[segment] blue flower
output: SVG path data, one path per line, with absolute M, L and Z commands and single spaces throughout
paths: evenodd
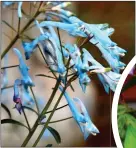
M 3 7 L 9 6 L 15 3 L 16 2 L 8 1 L 4 1 L 3 3 L 2 1 Z
M 45 35 L 41 35 L 39 36 L 31 42 L 22 42 L 22 45 L 24 49 L 25 53 L 26 60 L 28 60 L 31 56 L 35 50 L 36 47 L 38 43 L 44 40 L 48 39 L 48 35 L 44 34 Z
M 40 31 L 43 35 L 46 34 L 48 37 L 48 41 L 45 42 L 49 42 L 50 43 L 46 45 L 46 44 L 43 43 L 46 41 L 42 42 L 43 46 L 44 45 L 43 47 L 45 55 L 46 57 L 46 53 L 47 54 L 48 59 L 52 61 L 54 61 L 54 63 L 57 64 L 57 72 L 61 74 L 61 75 L 65 74 L 66 70 L 66 67 L 64 65 L 62 55 L 60 48 L 59 40 L 57 36 L 57 35 L 52 27 L 46 27 L 49 28 L 50 33 L 46 31 L 47 32 L 44 32 L 39 23 L 38 22 L 37 20 L 36 23 L 37 27 L 41 30 Z M 46 46 L 49 45 L 51 46 Z M 56 63 L 55 62 L 56 59 Z M 63 50 L 64 52 L 64 49 Z
M 19 60 L 19 69 L 22 76 L 22 80 L 25 85 L 30 86 L 34 86 L 34 84 L 31 79 L 29 75 L 28 69 L 29 71 L 29 69 L 25 63 L 23 59 L 22 55 L 18 49 L 16 48 L 13 49 Z
M 85 33 L 79 29 L 80 27 L 80 25 L 78 23 L 68 24 L 60 22 L 50 21 L 44 21 L 40 23 L 40 27 L 45 27 L 49 26 L 58 27 L 60 29 L 67 31 L 70 35 L 75 36 L 77 36 L 86 37 Z
M 77 63 L 78 57 L 80 57 L 81 54 L 79 49 L 76 44 L 73 45 L 69 43 L 67 43 L 66 42 L 65 47 L 69 52 L 70 56 L 72 60 L 72 63 L 75 64 Z
M 89 65 L 85 65 L 89 62 L 87 61 L 86 63 L 86 57 L 83 58 L 83 63 L 82 61 L 80 56 L 81 56 L 80 50 L 79 49 L 75 43 L 74 46 L 68 43 L 66 45 L 65 43 L 65 48 L 67 48 L 70 54 L 72 60 L 71 64 L 72 62 L 74 66 L 74 68 L 78 73 L 79 83 L 84 93 L 86 89 L 86 87 L 90 82 L 91 81 L 86 72 L 90 69 L 88 69 L 89 67 Z
M 79 77 L 78 75 L 79 81 L 79 83 L 84 93 L 85 93 L 86 89 L 86 87 L 91 81 L 86 72 L 85 70 L 84 72 L 83 65 L 83 64 L 80 57 L 78 57 L 78 60 L 76 61 L 78 61 L 75 66 L 77 70 Z
M 21 115 L 22 107 L 22 103 L 19 92 L 19 87 L 22 83 L 21 80 L 17 79 L 16 81 L 15 79 L 14 88 L 14 92 L 13 101 L 16 103 L 15 107 Z
M 64 95 L 68 103 L 73 116 L 73 117 L 79 126 L 81 130 L 84 135 L 84 139 L 86 140 L 90 134 L 96 135 L 96 134 L 100 132 L 98 130 L 92 122 L 89 116 L 85 107 L 81 101 L 82 100 L 76 99 L 74 99 L 70 98 L 70 97 L 66 91 L 65 91 Z M 78 102 L 80 106 L 81 107 L 82 113 L 80 113 L 74 101 Z M 62 91 L 63 91 L 63 89 L 60 85 L 59 89 Z
M 106 92 L 109 93 L 109 88 L 114 92 L 118 83 L 119 80 L 121 76 L 122 75 L 111 71 L 110 72 L 106 72 L 101 74 L 98 74 L 98 76 L 103 85 Z
M 22 11 L 21 10 L 23 2 L 18 2 L 18 17 L 21 18 L 22 16 Z
M 46 11 L 46 16 L 47 14 L 46 19 L 49 21 L 53 20 L 52 16 L 53 17 L 54 16 L 58 18 L 59 18 L 60 21 L 65 23 L 69 23 L 70 24 L 71 23 L 68 17 L 64 16 L 64 15 L 53 12 L 49 12 L 51 11 L 47 12 Z
M 93 39 L 97 40 L 98 43 L 99 42 L 105 47 L 112 47 L 116 45 L 116 43 L 112 42 L 108 36 L 112 34 L 113 33 L 113 29 L 108 30 L 108 34 L 107 34 L 98 27 L 98 25 L 90 24 L 84 22 L 79 19 L 75 16 L 69 11 L 64 10 L 59 8 L 54 9 L 57 10 L 63 15 L 69 19 L 70 23 L 74 25 L 75 24 L 79 24 L 77 25 L 78 27 L 79 32 L 80 30 L 80 35 L 78 34 L 79 36 L 86 37 L 92 34 L 93 38 Z M 92 42 L 92 39 L 90 39 L 90 43 L 91 42 L 93 43 L 95 42 Z M 58 26 L 60 27 L 65 30 L 62 26 Z M 69 32 L 68 29 L 67 31 Z M 55 22 L 54 24 L 56 24 Z M 77 35 L 76 33 L 75 35 Z M 95 43 L 96 45 L 96 41 Z
M 112 50 L 111 48 L 111 51 L 107 50 L 99 44 L 97 44 L 97 46 L 100 50 L 101 51 L 103 56 L 107 62 L 108 62 L 111 67 L 115 72 L 119 72 L 120 70 L 121 69 L 125 69 L 123 68 L 127 65 L 125 64 L 119 60 L 119 54 L 122 54 L 126 51 L 120 48 L 116 48 Z
M 89 52 L 85 49 L 83 49 L 83 54 L 87 54 L 85 55 L 88 56 L 88 61 L 91 62 L 92 66 L 89 67 L 90 71 L 91 70 L 93 69 L 98 70 L 98 74 L 96 70 L 96 72 L 105 89 L 106 92 L 109 93 L 109 89 L 112 89 L 110 90 L 115 91 L 116 87 L 117 84 L 120 78 L 121 74 L 119 74 L 115 72 L 110 71 L 110 68 L 107 68 L 109 69 L 103 67 L 100 63 L 95 60 Z
M 80 99 L 78 98 L 73 98 L 73 100 L 79 104 L 81 109 L 82 113 L 84 116 L 86 120 L 86 123 L 82 126 L 81 127 L 82 132 L 84 132 L 84 139 L 86 140 L 91 132 L 92 135 L 95 135 L 99 133 L 99 131 L 95 125 L 93 123 L 84 105 Z
M 27 105 L 31 105 L 31 107 L 33 103 L 34 105 L 34 101 L 29 92 L 28 87 L 27 85 L 23 85 L 22 83 L 23 87 L 23 91 L 22 89 L 23 93 L 23 97 L 22 104 Z

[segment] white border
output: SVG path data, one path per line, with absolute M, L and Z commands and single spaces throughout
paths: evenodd
M 132 60 L 131 60 L 122 74 L 122 75 L 117 86 L 116 90 L 114 94 L 112 106 L 112 128 L 114 137 L 117 147 L 118 148 L 123 148 L 120 138 L 118 130 L 117 117 L 117 111 L 118 103 L 120 95 L 121 90 L 123 86 L 125 80 L 131 70 L 136 63 L 136 54 Z

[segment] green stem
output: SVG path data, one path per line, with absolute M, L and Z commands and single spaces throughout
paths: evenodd
M 76 77 L 75 76 L 71 77 L 67 83 L 67 86 L 66 84 L 63 90 L 56 103 L 51 113 L 44 126 L 40 134 L 36 140 L 33 146 L 33 147 L 37 147 L 36 146 L 41 138 L 49 123 L 54 113 L 57 108 L 58 104 L 59 104 L 62 97 L 66 90 L 69 85 L 70 87 L 71 82 L 75 80 Z
M 0 68 L 3 69 L 4 69 L 17 67 L 20 65 L 14 65 L 12 66 L 7 66 Z
M 18 22 L 18 35 L 20 31 L 21 20 L 19 17 Z
M 49 122 L 49 124 L 55 123 L 67 120 L 73 118 L 73 116 L 69 117 L 62 119 L 54 121 Z M 42 125 L 46 123 L 41 123 L 41 125 Z
M 55 89 L 53 91 L 47 104 L 44 108 L 40 115 L 38 117 L 32 129 L 31 128 L 31 133 L 30 131 L 23 143 L 21 147 L 25 147 L 29 141 L 33 134 L 37 128 L 40 120 L 41 118 L 46 112 L 51 104 L 56 93 L 60 84 L 60 80 L 61 79 L 57 80 L 55 87 Z
M 64 105 L 60 107 L 59 107 L 55 110 L 58 110 L 67 106 L 69 105 L 67 104 L 65 105 Z M 53 110 L 46 112 L 45 114 L 51 113 Z
M 62 119 L 54 121 L 49 122 L 49 124 L 55 123 L 67 120 L 73 118 L 73 116 L 69 117 Z
M 13 87 L 13 85 L 9 86 L 1 88 L 1 90 L 3 90 L 8 89 Z
M 54 107 L 53 110 L 50 115 L 43 128 L 40 134 L 33 145 L 33 147 L 36 147 L 43 134 L 47 127 L 56 109 L 65 91 L 67 87 L 65 87 L 62 92 L 60 96 L 57 101 L 57 102 Z
M 31 127 L 30 126 L 26 115 L 24 109 L 22 105 L 22 111 L 24 115 L 26 121 L 29 131 L 31 131 Z
M 38 74 L 35 76 L 45 77 L 53 79 L 57 80 L 56 79 L 55 77 L 54 79 L 54 77 L 42 74 Z
M 59 39 L 60 46 L 61 48 L 62 57 L 63 59 L 63 63 L 65 63 L 64 54 L 63 53 L 61 40 L 60 35 L 59 28 L 57 26 L 57 30 Z
M 34 92 L 31 86 L 30 89 L 33 96 L 36 106 L 38 113 L 38 115 L 40 111 L 39 108 L 36 97 L 35 96 Z

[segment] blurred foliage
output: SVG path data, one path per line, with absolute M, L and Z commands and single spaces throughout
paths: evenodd
M 128 107 L 125 103 L 124 105 L 119 105 L 118 108 L 118 124 L 119 134 L 122 142 L 124 146 L 124 148 L 134 148 L 136 145 L 136 119 L 133 115 L 133 113 L 136 113 L 136 110 L 133 109 Z

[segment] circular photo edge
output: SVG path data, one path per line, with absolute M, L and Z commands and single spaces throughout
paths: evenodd
M 117 112 L 118 104 L 120 96 L 120 93 L 122 89 L 124 83 L 129 73 L 133 67 L 136 63 L 136 54 L 131 61 L 129 63 L 123 72 L 116 88 L 116 90 L 113 97 L 112 110 L 112 129 L 115 141 L 117 148 L 123 148 L 123 146 L 120 138 L 118 129 L 117 116 Z

